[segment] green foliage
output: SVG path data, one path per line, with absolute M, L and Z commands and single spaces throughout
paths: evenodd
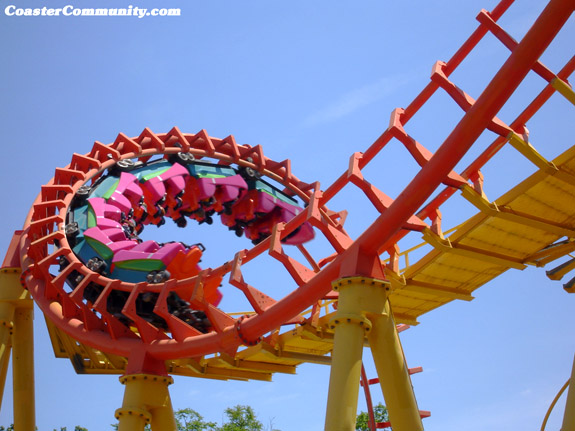
M 0 426 L 0 431 L 14 431 L 14 424 L 10 424 L 6 429 L 4 426 Z M 38 430 L 37 426 L 36 428 L 35 426 L 35 430 Z
M 180 431 L 220 431 L 215 422 L 205 422 L 201 415 L 193 409 L 188 408 L 186 409 L 182 409 L 175 411 L 174 415 L 176 420 L 177 430 Z M 111 425 L 113 430 L 118 430 L 119 425 L 117 423 Z M 150 425 L 146 425 L 145 431 L 151 431 Z
M 200 414 L 192 409 L 188 408 L 186 409 L 181 409 L 175 412 L 176 423 L 178 431 L 217 431 L 217 424 L 214 422 L 205 422 Z
M 0 426 L 0 431 L 14 431 L 14 425 L 12 424 L 6 428 L 4 426 Z M 88 431 L 86 428 L 82 427 L 77 425 L 76 427 L 75 425 L 74 431 Z M 54 429 L 53 431 L 67 431 L 67 427 L 60 427 L 60 429 L 58 430 Z M 37 430 L 38 428 L 36 427 L 35 429 Z
M 89 431 L 86 428 L 82 427 L 77 425 L 76 427 L 75 425 L 74 431 Z M 67 427 L 60 427 L 60 429 L 59 431 L 67 431 Z M 57 431 L 59 430 L 54 429 L 53 431 Z M 1 428 L 0 430 L 1 431 Z
M 229 420 L 218 430 L 221 431 L 263 431 L 263 425 L 257 418 L 252 408 L 249 406 L 236 405 L 238 406 L 224 410 Z
M 225 410 L 227 421 L 219 428 L 215 422 L 206 422 L 202 416 L 194 410 L 189 408 L 177 410 L 174 414 L 178 431 L 264 431 L 264 426 L 257 418 L 255 413 L 251 406 L 246 406 L 239 405 Z M 14 431 L 14 424 L 8 427 L 0 426 L 0 431 Z M 76 426 L 73 431 L 88 431 L 85 427 Z M 273 424 L 270 422 L 269 431 L 280 431 L 273 428 Z M 119 424 L 111 424 L 113 430 L 118 430 Z M 67 431 L 67 427 L 60 427 L 59 430 L 54 429 L 53 431 Z M 151 431 L 150 425 L 146 425 L 145 431 Z
M 376 422 L 388 422 L 388 414 L 386 406 L 379 402 L 374 408 L 374 416 Z M 369 431 L 369 416 L 367 412 L 362 412 L 357 416 L 356 423 L 356 431 Z M 388 427 L 384 429 L 389 429 Z
M 200 414 L 191 408 L 181 409 L 174 412 L 178 431 L 264 431 L 264 426 L 257 418 L 253 408 L 249 406 L 239 405 L 225 409 L 227 420 L 220 428 L 215 422 L 206 422 Z M 381 402 L 374 407 L 375 422 L 385 422 L 389 421 L 387 409 Z M 369 431 L 369 417 L 367 412 L 362 412 L 357 416 L 356 425 L 356 431 Z M 14 431 L 14 426 L 11 425 L 6 428 L 0 425 L 0 431 Z M 76 426 L 73 431 L 88 431 L 85 427 Z M 269 431 L 280 431 L 273 428 L 273 425 L 270 420 Z M 117 431 L 119 424 L 112 424 L 112 429 Z M 151 431 L 150 425 L 146 425 L 145 431 Z M 67 427 L 61 427 L 59 431 L 67 431 Z

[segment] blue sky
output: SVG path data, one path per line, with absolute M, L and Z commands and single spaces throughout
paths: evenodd
M 385 130 L 392 109 L 406 106 L 426 84 L 434 61 L 448 59 L 476 26 L 475 16 L 483 8 L 490 10 L 497 4 L 494 0 L 392 2 L 369 0 L 358 2 L 317 0 L 267 1 L 257 0 L 208 2 L 165 0 L 130 2 L 97 0 L 2 0 L 0 18 L 0 130 L 4 165 L 0 173 L 0 195 L 4 204 L 0 249 L 6 249 L 13 230 L 20 228 L 38 189 L 52 177 L 55 167 L 68 165 L 72 152 L 87 153 L 95 140 L 109 144 L 119 132 L 136 137 L 145 126 L 162 133 L 176 126 L 190 134 L 205 128 L 211 136 L 223 137 L 233 134 L 239 144 L 262 145 L 267 156 L 276 160 L 291 159 L 294 174 L 308 182 L 318 180 L 325 187 L 347 168 L 350 154 L 364 150 Z M 412 379 L 420 408 L 433 414 L 423 422 L 426 430 L 521 430 L 538 428 L 550 402 L 570 374 L 575 346 L 573 335 L 575 296 L 566 294 L 558 283 L 549 281 L 541 270 L 510 271 L 477 291 L 473 302 L 455 302 L 420 318 L 421 324 L 401 334 L 408 364 L 425 368 Z M 296 376 L 275 375 L 273 383 L 216 381 L 178 378 L 170 390 L 175 408 L 192 407 L 211 421 L 221 421 L 223 409 L 240 403 L 253 406 L 262 421 L 284 431 L 323 429 L 329 369 L 319 365 L 303 365 Z M 40 431 L 83 425 L 91 431 L 107 430 L 120 403 L 124 392 L 116 376 L 77 376 L 68 361 L 54 358 L 40 311 L 35 318 L 37 399 L 37 421 Z M 181 7 L 181 17 L 9 17 L 3 12 L 10 3 L 20 7 L 114 7 Z M 538 119 L 535 145 L 549 158 L 566 148 L 573 133 L 573 107 L 556 97 Z M 503 60 L 504 51 L 489 39 L 454 77 L 475 98 Z M 411 131 L 418 140 L 434 151 L 460 115 L 440 99 L 421 119 L 414 118 Z M 493 198 L 526 176 L 531 168 L 508 150 L 485 171 L 488 195 Z M 404 156 L 392 152 L 369 168 L 380 173 L 384 192 L 396 197 L 411 174 L 403 169 Z M 501 22 L 519 40 L 544 6 L 537 0 L 517 0 Z M 543 58 L 555 72 L 573 53 L 574 17 Z M 375 214 L 344 195 L 333 205 L 353 210 L 346 228 L 355 237 L 372 222 Z M 0 423 L 7 426 L 12 420 L 10 391 L 5 394 Z M 523 102 L 521 92 L 500 115 L 509 122 Z M 463 210 L 443 215 L 452 225 L 470 215 Z M 526 94 L 542 83 L 531 76 L 521 90 Z M 555 414 L 548 429 L 559 429 L 560 415 Z M 228 258 L 212 254 L 215 263 Z M 199 230 L 198 235 L 218 237 Z

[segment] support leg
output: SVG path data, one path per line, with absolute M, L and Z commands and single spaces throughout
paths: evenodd
M 133 374 L 120 377 L 121 383 L 125 385 L 125 393 L 122 408 L 116 410 L 116 417 L 119 421 L 119 426 L 118 431 L 143 431 L 146 424 L 150 423 L 153 431 L 176 431 L 176 425 L 172 406 L 168 390 L 168 387 L 174 380 L 170 377 L 146 374 Z
M 12 336 L 14 312 L 14 306 L 8 302 L 0 301 L 0 409 L 1 409 L 7 373 L 12 347 Z
M 390 420 L 394 431 L 417 431 L 424 430 L 412 386 L 411 381 L 389 302 L 386 301 L 383 313 L 376 315 L 368 314 L 372 324 L 372 329 L 368 335 L 368 337 Z
M 34 378 L 34 350 L 33 341 L 33 308 L 17 308 L 15 313 L 14 322 L 12 357 L 13 380 L 14 392 L 14 421 L 15 429 L 26 431 L 35 431 L 35 414 L 34 401 L 35 397 Z
M 338 310 L 335 317 L 330 323 L 331 328 L 334 329 L 334 349 L 332 355 L 332 360 L 325 427 L 325 431 L 354 431 L 356 418 L 363 349 L 365 334 L 370 329 L 371 325 L 364 315 L 364 310 L 370 310 L 374 307 L 378 307 L 377 288 L 367 287 L 364 282 L 368 279 L 357 277 L 340 279 L 334 283 L 334 290 L 339 291 Z M 380 299 L 379 307 L 383 308 L 383 303 Z
M 334 431 L 355 431 L 355 426 L 362 358 L 364 331 L 357 323 L 337 322 L 334 343 L 334 349 L 332 355 L 332 361 L 328 397 L 328 402 L 326 415 L 325 430 Z
M 20 284 L 20 268 L 2 267 L 0 271 L 0 328 L 1 326 L 0 337 L 2 342 L 1 351 L 0 375 L 4 381 L 8 364 L 8 354 L 12 354 L 14 422 L 15 429 L 22 431 L 35 431 L 35 399 L 34 376 L 33 316 L 33 302 L 28 293 Z
M 574 360 L 569 386 L 565 409 L 564 416 L 562 424 L 561 431 L 575 431 L 575 357 Z
M 394 431 L 419 431 L 423 429 L 403 353 L 387 297 L 388 285 L 380 280 L 363 277 L 348 277 L 334 282 L 334 290 L 339 291 L 338 310 L 335 317 L 329 324 L 335 332 L 325 428 L 326 431 L 354 431 L 358 397 L 364 336 L 367 332 L 390 418 Z
M 10 355 L 11 351 L 11 345 L 8 345 L 0 354 L 0 410 L 1 410 L 7 375 Z M 0 347 L 0 348 L 4 348 L 4 346 Z

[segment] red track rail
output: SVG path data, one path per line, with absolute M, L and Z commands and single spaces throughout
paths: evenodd
M 379 251 L 389 249 L 393 244 L 393 238 L 454 168 L 480 135 L 488 126 L 505 103 L 536 63 L 543 52 L 568 19 L 575 9 L 575 1 L 552 0 L 475 103 L 438 150 L 413 180 L 390 206 L 351 246 L 309 283 L 273 306 L 265 313 L 256 317 L 245 323 L 245 332 L 248 337 L 257 333 L 270 331 L 279 325 L 274 316 L 289 314 L 289 309 L 296 309 L 306 295 L 313 300 L 318 300 L 329 291 L 331 281 L 344 276 L 358 275 L 377 276 L 377 264 L 369 271 L 374 259 L 379 259 Z

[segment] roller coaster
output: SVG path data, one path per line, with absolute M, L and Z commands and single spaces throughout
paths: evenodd
M 519 43 L 497 23 L 514 1 L 503 0 L 490 12 L 479 12 L 479 25 L 448 62 L 436 62 L 429 82 L 407 107 L 393 110 L 388 128 L 364 151 L 351 154 L 347 168 L 326 188 L 296 178 L 289 160 L 278 162 L 267 157 L 260 146 L 239 145 L 232 136 L 218 139 L 203 130 L 192 135 L 175 128 L 163 134 L 146 129 L 134 138 L 120 133 L 110 145 L 96 142 L 87 154 L 73 154 L 67 167 L 57 168 L 51 181 L 42 186 L 21 230 L 16 231 L 1 269 L 0 313 L 2 346 L 0 364 L 4 378 L 11 355 L 14 373 L 14 420 L 17 431 L 32 431 L 35 427 L 31 312 L 33 301 L 45 316 L 56 356 L 69 358 L 78 373 L 119 374 L 125 389 L 123 405 L 115 412 L 120 431 L 142 430 L 149 423 L 154 431 L 176 430 L 168 388 L 174 375 L 220 379 L 269 380 L 274 373 L 289 373 L 306 361 L 331 365 L 325 430 L 353 431 L 361 381 L 369 400 L 368 380 L 361 368 L 364 345 L 372 352 L 390 422 L 377 424 L 371 416 L 371 430 L 391 426 L 394 431 L 423 430 L 422 418 L 430 414 L 418 408 L 398 333 L 423 315 L 455 300 L 471 300 L 473 291 L 509 269 L 552 266 L 546 273 L 551 280 L 560 280 L 575 268 L 575 259 L 569 255 L 575 250 L 575 147 L 566 148 L 551 161 L 544 158 L 531 141 L 530 121 L 554 94 L 575 106 L 575 94 L 568 80 L 575 69 L 575 57 L 569 57 L 555 74 L 539 59 L 575 10 L 574 0 L 551 0 Z M 202 267 L 201 256 L 218 250 L 180 241 L 160 242 L 143 238 L 151 227 L 171 223 L 185 230 L 194 222 L 209 230 L 218 216 L 233 236 L 245 237 L 247 246 L 218 267 Z M 488 33 L 509 50 L 509 56 L 476 100 L 449 78 Z M 409 134 L 409 123 L 435 94 L 447 95 L 461 111 L 461 117 L 434 153 Z M 495 200 L 488 199 L 482 170 L 502 148 L 511 148 L 535 167 L 535 172 Z M 420 169 L 394 200 L 371 169 L 390 144 L 404 148 Z M 344 189 L 368 201 L 377 214 L 364 232 L 354 238 L 344 228 L 348 212 L 329 208 Z M 275 299 L 270 280 L 255 287 L 243 269 L 271 258 L 281 265 L 292 292 Z M 497 116 L 529 73 L 542 80 L 542 87 L 508 125 Z M 476 214 L 451 229 L 444 229 L 442 219 L 455 197 L 475 207 Z M 569 387 L 562 431 L 575 431 L 575 389 Z M 485 132 L 494 138 L 466 167 L 456 170 L 463 158 Z M 227 310 L 219 302 L 233 289 L 241 294 L 251 310 Z M 425 253 L 405 245 L 407 240 L 423 237 Z M 575 293 L 575 277 L 564 283 L 565 292 Z M 320 241 L 328 247 L 313 247 Z

